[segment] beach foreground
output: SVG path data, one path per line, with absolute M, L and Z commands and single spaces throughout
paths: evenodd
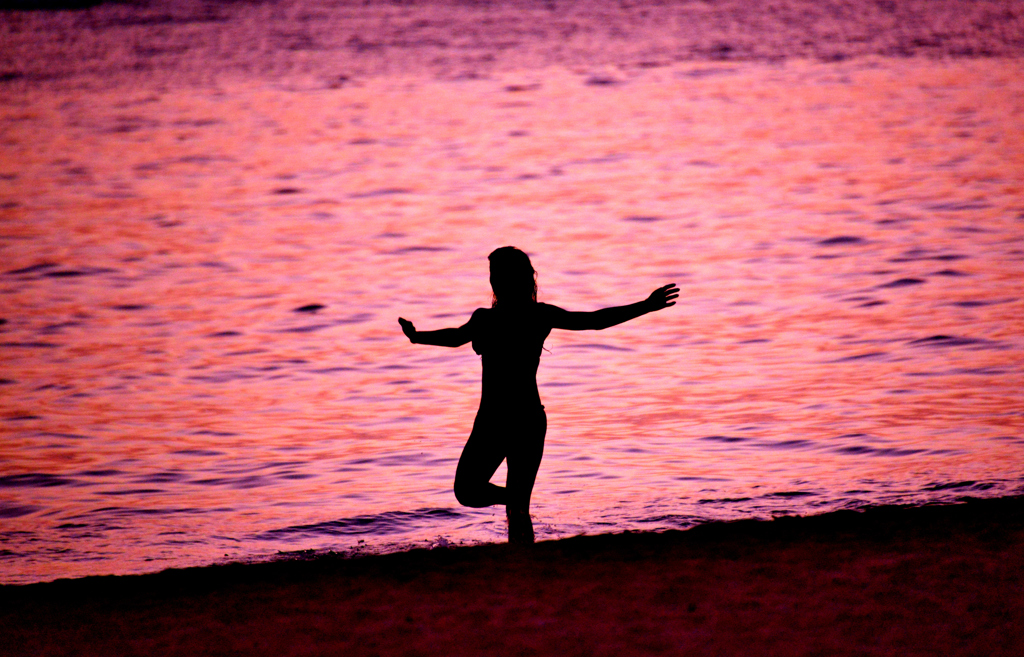
M 0 589 L 0 650 L 11 655 L 217 654 L 300 655 L 564 654 L 839 655 L 1024 655 L 1024 497 L 1013 497 L 916 508 L 882 507 L 812 517 L 711 524 L 680 532 L 592 536 L 545 542 L 529 548 L 491 545 L 353 558 L 330 557 L 166 571 L 148 576 L 96 577 Z

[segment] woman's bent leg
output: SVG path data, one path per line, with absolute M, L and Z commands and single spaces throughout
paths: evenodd
M 461 505 L 477 508 L 506 503 L 507 499 L 506 489 L 490 483 L 490 479 L 505 458 L 503 437 L 488 429 L 486 420 L 478 414 L 471 434 L 462 452 L 457 468 L 454 485 L 455 496 Z

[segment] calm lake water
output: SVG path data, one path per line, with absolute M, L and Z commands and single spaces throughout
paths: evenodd
M 408 344 L 395 319 L 406 316 L 424 330 L 460 324 L 490 299 L 486 255 L 508 243 L 530 252 L 539 274 L 540 300 L 577 311 L 634 302 L 668 281 L 683 288 L 677 306 L 603 332 L 552 333 L 538 373 L 550 427 L 532 509 L 539 540 L 589 533 L 688 527 L 709 520 L 814 513 L 886 503 L 920 503 L 1024 492 L 1024 77 L 1020 60 L 863 59 L 832 63 L 707 63 L 597 73 L 551 68 L 462 80 L 378 77 L 332 89 L 237 82 L 207 88 L 13 90 L 2 106 L 0 196 L 0 582 L 21 583 L 100 573 L 133 573 L 312 549 L 354 552 L 505 540 L 502 509 L 461 509 L 450 492 L 455 466 L 476 410 L 481 364 L 469 346 L 456 350 Z

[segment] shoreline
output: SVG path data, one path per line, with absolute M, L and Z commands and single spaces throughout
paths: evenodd
M 595 535 L 541 542 L 529 548 L 495 544 L 344 558 L 332 556 L 168 570 L 148 575 L 100 576 L 0 588 L 0 627 L 12 654 L 228 654 L 430 654 L 448 652 L 503 654 L 648 654 L 662 652 L 705 654 L 775 654 L 1020 654 L 1024 641 L 1024 495 L 912 507 L 879 507 L 814 516 L 712 523 L 681 531 Z

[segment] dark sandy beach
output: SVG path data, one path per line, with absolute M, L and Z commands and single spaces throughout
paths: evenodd
M 493 545 L 345 559 L 331 556 L 248 565 L 237 564 L 125 577 L 96 577 L 0 589 L 0 633 L 4 655 L 159 655 L 166 654 L 339 655 L 532 654 L 589 655 L 670 654 L 717 655 L 1021 655 L 1024 647 L 1024 497 L 911 508 L 885 507 L 813 517 L 712 524 L 681 532 L 592 536 L 540 543 L 528 549 Z

